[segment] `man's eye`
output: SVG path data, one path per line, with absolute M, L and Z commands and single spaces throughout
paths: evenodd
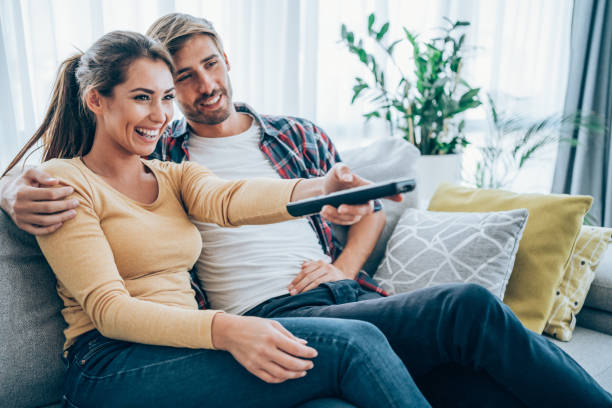
M 149 96 L 147 95 L 138 95 L 134 97 L 135 100 L 144 101 L 145 101 L 149 100 Z
M 191 74 L 187 74 L 187 75 L 182 76 L 177 79 L 177 82 L 181 82 L 191 77 Z

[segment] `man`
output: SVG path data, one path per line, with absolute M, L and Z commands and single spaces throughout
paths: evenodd
M 327 208 L 324 212 L 333 222 L 351 224 L 346 248 L 337 256 L 328 222 L 317 216 L 275 226 L 245 227 L 229 230 L 206 224 L 198 224 L 205 247 L 197 264 L 197 272 L 213 306 L 234 313 L 265 317 L 306 316 L 337 317 L 363 320 L 375 324 L 385 335 L 410 372 L 431 399 L 452 405 L 463 401 L 465 405 L 512 406 L 574 405 L 603 406 L 612 405 L 612 397 L 567 355 L 543 338 L 525 329 L 509 309 L 484 289 L 474 285 L 448 285 L 390 297 L 362 287 L 354 279 L 372 249 L 384 223 L 382 212 L 358 216 L 344 216 L 340 207 L 337 212 Z M 177 99 L 186 119 L 174 122 L 157 147 L 154 157 L 164 160 L 193 160 L 204 164 L 222 177 L 312 177 L 324 174 L 339 158 L 333 145 L 322 131 L 310 122 L 297 118 L 258 116 L 249 106 L 232 103 L 232 91 L 228 73 L 230 66 L 219 38 L 209 21 L 182 14 L 162 16 L 147 32 L 166 46 L 172 55 L 177 69 L 175 80 Z M 62 199 L 70 192 L 44 187 L 53 183 L 36 169 L 5 185 L 2 206 L 22 228 L 33 233 L 48 233 L 57 229 L 70 216 L 73 206 Z M 431 385 L 441 379 L 442 383 L 437 390 Z

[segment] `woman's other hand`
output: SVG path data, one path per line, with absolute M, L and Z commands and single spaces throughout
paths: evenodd
M 228 351 L 242 365 L 251 373 L 266 382 L 271 383 L 280 383 L 289 379 L 302 378 L 313 365 L 311 359 L 317 356 L 316 350 L 305 345 L 306 341 L 294 336 L 277 321 L 255 317 L 239 316 L 223 313 L 218 313 L 214 318 L 212 328 L 212 340 L 215 348 Z

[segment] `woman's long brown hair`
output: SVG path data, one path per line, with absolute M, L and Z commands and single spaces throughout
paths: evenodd
M 91 149 L 96 129 L 95 118 L 86 106 L 84 99 L 85 92 L 95 88 L 102 96 L 111 97 L 113 88 L 126 80 L 127 71 L 132 62 L 143 57 L 165 62 L 171 72 L 174 73 L 174 67 L 169 53 L 156 41 L 139 33 L 124 31 L 113 31 L 102 36 L 84 53 L 75 54 L 67 59 L 61 64 L 53 89 L 50 103 L 42 124 L 5 170 L 2 178 L 42 139 L 43 155 L 43 162 L 56 158 L 70 158 L 86 155 Z

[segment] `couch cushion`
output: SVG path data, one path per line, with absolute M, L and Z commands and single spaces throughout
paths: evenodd
M 585 215 L 592 203 L 592 197 L 545 194 L 517 194 L 512 192 L 499 190 L 473 189 L 446 184 L 439 187 L 429 205 L 431 211 L 479 212 L 488 211 L 504 211 L 525 207 L 529 212 L 529 218 L 517 254 L 513 272 L 507 287 L 504 300 L 526 327 L 536 332 L 541 333 L 550 314 L 558 286 L 563 276 Z
M 576 317 L 577 325 L 586 328 L 611 335 L 612 335 L 612 313 L 605 311 L 588 307 L 585 306 Z
M 612 312 L 612 245 L 608 247 L 608 248 L 595 272 L 595 278 L 592 284 L 585 302 L 585 306 L 610 312 Z
M 415 165 L 420 154 L 416 147 L 402 139 L 396 138 L 383 138 L 369 145 L 340 152 L 341 159 L 358 175 L 374 182 L 381 182 L 404 177 L 416 177 Z M 400 217 L 406 208 L 416 208 L 418 204 L 418 185 L 416 190 L 403 194 L 403 201 L 399 203 L 382 199 L 386 216 L 386 225 L 373 251 L 363 267 L 369 275 L 373 275 L 384 255 L 386 244 L 394 229 Z M 339 246 L 343 247 L 346 241 L 347 227 L 333 225 L 333 235 Z
M 64 373 L 64 367 L 61 358 L 64 322 L 60 312 L 61 304 L 55 289 L 55 278 L 32 236 L 18 229 L 4 212 L 0 212 L 0 311 L 0 336 L 2 340 L 0 351 L 0 364 L 2 372 L 2 381 L 0 381 L 0 406 L 27 407 L 47 405 L 59 401 Z

